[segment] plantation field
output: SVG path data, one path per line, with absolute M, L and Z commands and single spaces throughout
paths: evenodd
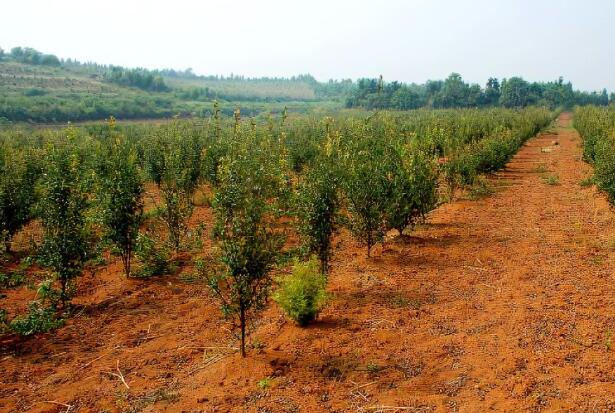
M 612 109 L 578 108 L 572 129 L 572 115 L 537 108 L 387 112 L 342 111 L 323 118 L 293 114 L 255 120 L 223 117 L 214 109 L 211 119 L 148 124 L 91 124 L 59 130 L 13 128 L 0 132 L 1 200 L 4 239 L 11 250 L 1 258 L 0 412 L 271 412 L 610 411 L 615 409 L 612 336 L 615 325 L 613 269 L 615 231 L 609 189 Z M 244 353 L 241 332 L 247 332 Z

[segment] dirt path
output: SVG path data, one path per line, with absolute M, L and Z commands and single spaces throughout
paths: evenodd
M 55 334 L 26 342 L 19 350 L 0 354 L 0 411 L 59 412 L 68 409 L 49 401 L 70 404 L 73 412 L 230 412 L 331 412 L 558 411 L 615 412 L 615 286 L 614 282 L 615 236 L 614 216 L 603 196 L 592 187 L 584 188 L 579 183 L 590 174 L 590 167 L 581 161 L 580 138 L 570 126 L 570 115 L 561 115 L 557 128 L 529 141 L 504 171 L 493 177 L 496 194 L 476 201 L 462 201 L 440 207 L 410 238 L 394 238 L 376 250 L 372 260 L 345 233 L 338 238 L 330 284 L 334 298 L 317 323 L 304 330 L 285 320 L 275 305 L 267 310 L 251 338 L 253 347 L 247 360 L 227 352 L 229 343 L 234 343 L 204 286 L 173 277 L 160 282 L 122 280 L 115 265 L 84 281 L 81 290 L 96 299 L 92 308 Z M 129 386 L 128 390 L 115 375 L 117 362 Z

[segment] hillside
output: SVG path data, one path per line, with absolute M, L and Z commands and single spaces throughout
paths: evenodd
M 197 116 L 207 116 L 217 100 L 223 113 L 231 116 L 236 107 L 240 107 L 243 115 L 256 116 L 261 113 L 279 112 L 286 107 L 293 112 L 307 113 L 313 110 L 328 111 L 344 107 L 349 108 L 406 110 L 421 108 L 449 108 L 545 106 L 551 108 L 571 108 L 577 105 L 608 105 L 610 101 L 607 90 L 589 92 L 576 90 L 561 77 L 554 81 L 529 82 L 517 76 L 506 79 L 489 78 L 484 85 L 467 83 L 457 72 L 442 80 L 429 80 L 422 84 L 364 78 L 353 81 L 349 79 L 320 82 L 308 74 L 282 78 L 273 77 L 251 78 L 240 76 L 197 75 L 190 69 L 179 71 L 173 69 L 151 70 L 80 62 L 70 59 L 63 59 L 28 48 L 16 47 L 7 54 L 0 49 L 0 124 L 11 122 L 52 123 L 71 121 L 100 120 L 113 116 L 119 119 L 144 119 Z
M 285 106 L 294 111 L 304 112 L 315 104 L 326 107 L 339 106 L 329 97 L 322 97 L 318 83 L 310 77 L 303 77 L 287 79 L 257 79 L 205 77 L 174 71 L 155 72 L 138 69 L 128 69 L 64 61 L 53 65 L 18 61 L 6 58 L 0 61 L 0 122 L 29 122 L 46 123 L 103 119 L 112 115 L 120 119 L 157 118 L 176 116 L 203 115 L 210 111 L 214 100 L 218 100 L 223 111 L 229 114 L 239 105 L 246 115 L 256 115 L 263 111 L 281 111 Z M 157 90 L 139 87 L 134 81 L 135 76 L 139 79 L 156 78 L 162 86 Z M 116 79 L 112 76 L 120 72 Z

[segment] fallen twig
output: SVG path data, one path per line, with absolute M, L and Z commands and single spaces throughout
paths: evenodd
M 112 375 L 120 379 L 120 380 L 124 385 L 127 389 L 130 389 L 129 385 L 127 384 L 121 371 L 119 368 L 119 360 L 117 360 L 116 363 L 116 367 L 117 373 L 111 372 L 104 372 L 107 374 Z
M 81 369 L 85 368 L 87 367 L 96 361 L 101 359 L 101 358 L 105 356 L 103 355 L 100 356 L 92 360 L 84 365 L 78 368 Z
M 424 408 L 420 407 L 394 406 L 368 406 L 370 407 L 365 407 L 364 410 L 371 411 L 379 412 L 392 411 L 407 411 L 420 412 L 424 412 L 428 411 Z
M 73 406 L 68 404 L 55 401 L 42 401 L 38 403 L 47 403 L 56 405 L 66 407 L 65 413 L 66 413 L 70 412 L 73 407 Z

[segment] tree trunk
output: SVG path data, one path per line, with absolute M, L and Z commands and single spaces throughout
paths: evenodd
M 66 292 L 67 282 L 68 281 L 66 275 L 62 275 L 60 276 L 61 288 L 61 295 L 62 307 L 65 308 L 67 303 L 68 299 Z
M 241 355 L 242 357 L 246 357 L 245 344 L 245 339 L 246 333 L 245 335 L 246 325 L 246 316 L 244 308 L 242 304 L 240 307 L 240 317 L 241 339 Z

